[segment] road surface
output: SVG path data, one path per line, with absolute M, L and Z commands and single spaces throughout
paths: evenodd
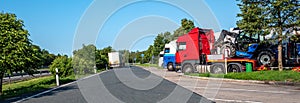
M 157 69 L 153 67 L 149 67 L 145 69 L 153 73 L 184 87 L 187 88 L 192 91 L 210 99 L 213 100 L 218 103 L 300 103 L 300 87 L 298 86 L 289 86 L 264 84 L 250 83 L 249 82 L 225 81 L 221 79 L 206 79 L 192 78 L 187 76 L 183 76 L 183 74 L 182 73 L 170 72 L 164 69 Z
M 154 103 L 158 102 L 165 103 L 186 103 L 184 102 L 193 103 L 200 103 L 198 102 L 208 103 L 213 102 L 197 94 L 174 83 L 164 79 L 145 70 L 138 67 L 133 67 L 129 68 L 120 68 L 107 71 L 98 75 L 91 76 L 91 77 L 79 80 L 78 81 L 46 93 L 30 98 L 24 100 L 16 101 L 23 103 L 86 103 L 84 102 L 93 103 L 116 103 L 120 102 L 133 103 Z

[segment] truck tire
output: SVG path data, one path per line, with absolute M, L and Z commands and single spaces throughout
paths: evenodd
M 229 64 L 228 67 L 228 72 L 242 72 L 243 70 L 242 69 L 242 65 L 239 63 L 231 63 L 233 64 Z
M 225 73 L 225 68 L 223 63 L 216 63 L 211 66 L 210 67 L 210 72 L 214 74 L 220 74 Z
M 225 54 L 225 50 L 227 47 L 229 51 L 228 56 L 229 58 L 230 56 L 230 58 L 235 56 L 236 52 L 236 48 L 235 48 L 234 44 L 230 43 L 226 43 L 223 45 L 222 46 L 220 50 L 221 54 Z
M 167 67 L 168 71 L 174 71 L 173 63 L 168 63 Z
M 194 73 L 194 69 L 192 65 L 190 64 L 184 64 L 183 68 L 181 69 L 183 69 L 182 72 L 185 73 Z
M 273 54 L 271 52 L 267 51 L 263 51 L 261 52 L 260 52 L 257 58 L 258 64 L 260 65 L 264 65 L 273 66 L 274 62 L 275 62 L 275 58 Z

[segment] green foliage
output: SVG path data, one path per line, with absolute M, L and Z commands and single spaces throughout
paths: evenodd
M 183 27 L 179 27 L 179 28 L 175 30 L 173 34 L 174 38 L 172 39 L 176 39 L 175 38 L 180 36 L 186 34 L 186 32 Z
M 41 67 L 42 66 L 42 62 L 43 58 L 42 57 L 42 53 L 40 47 L 36 45 L 30 44 L 30 49 L 26 52 L 28 53 L 23 55 L 27 55 L 28 59 L 27 57 L 27 60 L 24 65 L 22 65 L 23 67 L 16 69 L 16 71 L 20 71 L 24 70 L 26 72 L 30 74 L 33 74 L 36 70 L 37 69 Z
M 158 56 L 161 50 L 162 51 L 164 48 L 165 44 L 169 43 L 170 41 L 170 37 L 171 39 L 170 34 L 171 36 L 170 32 L 164 32 L 166 33 L 157 34 L 159 35 L 155 38 L 153 46 L 153 54 L 154 56 Z
M 144 54 L 145 54 L 144 59 L 144 61 L 150 61 L 152 57 L 153 56 L 155 56 L 153 54 L 154 50 L 154 46 L 152 45 L 150 45 L 147 50 L 146 50 Z
M 96 58 L 95 56 L 96 61 L 95 59 L 96 63 L 96 66 L 98 69 L 101 68 L 103 69 L 107 67 L 105 66 L 109 66 L 108 63 L 109 62 L 108 59 L 108 53 L 113 51 L 112 46 L 111 48 L 110 46 L 99 50 L 96 50 L 96 55 L 95 53 Z
M 241 13 L 242 14 L 237 14 L 238 17 L 242 17 L 242 19 L 238 21 L 237 20 L 237 25 L 240 29 L 244 30 L 244 32 L 252 34 L 256 34 L 261 33 L 262 30 L 266 29 L 267 26 L 266 17 L 268 15 L 263 12 L 267 9 L 263 8 L 267 5 L 267 2 L 263 2 L 263 1 L 257 3 L 253 3 L 255 2 L 254 0 L 250 0 L 248 1 L 242 0 L 242 3 L 237 5 L 240 7 Z M 264 35 L 268 34 L 267 33 L 266 31 Z
M 170 32 L 164 32 L 166 33 L 161 33 L 157 35 L 154 41 L 154 44 L 149 46 L 147 50 L 146 51 L 142 51 L 139 55 L 135 55 L 137 57 L 138 61 L 141 61 L 142 58 L 140 56 L 138 56 L 143 53 L 144 54 L 144 58 L 143 59 L 144 63 L 150 62 L 152 60 L 152 56 L 157 57 L 158 57 L 160 52 L 163 51 L 165 44 L 169 43 L 170 41 L 170 39 L 171 41 L 173 37 Z M 155 61 L 152 62 L 155 63 L 157 62 L 156 58 Z
M 141 51 L 138 51 L 134 52 L 130 52 L 130 54 L 129 54 L 131 59 L 129 59 L 129 63 L 140 63 L 142 60 L 141 54 L 145 52 L 144 51 L 140 52 Z M 136 59 L 135 61 L 133 60 Z M 149 49 L 148 48 L 148 50 L 149 50 Z
M 262 1 L 252 0 L 237 0 L 242 2 L 241 3 L 237 5 L 240 7 L 241 13 L 236 16 L 243 18 L 237 22 L 237 26 L 243 30 L 247 33 L 252 34 L 257 34 L 262 33 L 262 35 L 266 35 L 273 31 L 275 35 L 276 33 L 278 38 L 272 39 L 278 41 L 278 64 L 279 70 L 282 70 L 282 40 L 288 38 L 285 36 L 290 36 L 288 35 L 283 35 L 283 31 L 287 29 L 298 27 L 300 26 L 300 6 L 299 8 L 300 2 L 297 0 L 266 0 Z M 260 31 L 264 31 L 263 33 Z
M 83 45 L 83 48 L 79 49 L 80 50 L 75 50 L 73 53 L 73 67 L 75 71 L 75 74 L 81 75 L 88 74 L 92 74 L 96 65 L 96 61 L 95 59 L 96 55 L 95 57 L 96 47 L 94 45 L 90 44 L 91 45 L 86 45 L 88 46 Z
M 189 20 L 185 18 L 181 20 L 181 27 L 183 28 L 184 32 L 184 33 L 188 33 L 189 31 L 195 27 L 193 21 Z
M 50 66 L 52 62 L 53 62 L 56 57 L 55 55 L 48 52 L 48 51 L 44 49 L 40 52 L 42 52 L 42 59 L 43 57 L 42 62 L 42 66 L 46 67 Z
M 180 27 L 174 31 L 173 35 L 172 40 L 169 41 L 175 40 L 175 38 L 185 34 L 189 32 L 191 29 L 195 28 L 193 21 L 189 20 L 185 18 L 181 20 L 181 27 Z
M 159 69 L 164 69 L 160 67 L 156 64 L 153 64 L 145 63 L 143 64 L 137 64 L 138 66 L 147 67 L 155 67 Z
M 38 68 L 42 65 L 40 64 L 41 58 L 41 51 L 39 47 L 35 45 L 33 45 L 28 37 L 29 35 L 28 31 L 24 29 L 23 21 L 17 18 L 18 17 L 14 14 L 8 13 L 2 13 L 4 12 L 0 13 L 0 49 L 0 80 L 1 78 L 0 87 L 1 85 L 0 92 L 0 96 L 2 93 L 2 80 L 5 72 L 11 73 L 15 71 L 19 71 L 23 70 L 28 73 L 31 74 Z
M 266 31 L 268 31 L 264 33 L 264 35 L 269 34 L 271 30 L 275 30 L 276 34 L 280 35 L 281 36 L 284 29 L 292 28 L 296 26 L 300 26 L 299 23 L 300 19 L 300 10 L 299 5 L 300 5 L 299 1 L 295 0 L 267 0 L 263 1 L 251 0 L 237 0 L 242 2 L 242 3 L 237 5 L 240 7 L 241 13 L 236 16 L 243 18 L 237 22 L 238 27 L 250 34 L 261 33 L 262 30 Z
M 61 77 L 66 77 L 74 74 L 74 71 L 72 67 L 72 59 L 65 56 L 62 56 L 58 57 L 54 60 L 50 66 L 50 71 L 53 76 L 57 73 L 56 72 L 55 69 L 58 68 L 58 75 Z
M 239 79 L 250 80 L 254 80 L 271 81 L 285 81 L 296 82 L 300 82 L 300 73 L 292 71 L 256 71 L 258 72 L 254 72 L 246 73 L 247 72 L 241 73 L 230 73 L 226 75 L 225 74 L 225 78 Z

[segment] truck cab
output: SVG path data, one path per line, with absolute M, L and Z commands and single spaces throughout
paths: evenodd
M 167 70 L 171 71 L 175 70 L 175 55 L 177 47 L 176 46 L 176 40 L 172 41 L 170 43 L 166 44 L 165 45 L 163 59 L 163 67 L 169 69 Z
M 182 70 L 182 72 L 195 72 L 195 65 L 200 64 L 204 64 L 206 61 L 204 56 L 210 54 L 210 49 L 213 44 L 212 42 L 214 42 L 214 38 L 213 31 L 210 29 L 202 29 L 197 27 L 197 28 L 192 29 L 188 34 L 183 35 L 179 37 L 178 38 L 176 42 L 177 46 L 177 50 L 175 55 L 176 64 L 176 68 Z M 212 38 L 207 38 L 210 37 Z

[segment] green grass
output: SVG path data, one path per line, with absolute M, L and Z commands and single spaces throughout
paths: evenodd
M 149 66 L 153 67 L 158 65 L 156 64 L 152 64 L 147 63 L 143 64 L 135 64 L 139 66 L 143 66 L 148 67 L 146 66 L 150 67 Z
M 26 81 L 19 82 L 10 84 L 4 84 L 3 87 L 3 95 L 1 96 L 1 100 L 2 99 L 19 96 L 25 94 L 35 93 L 40 91 L 52 88 L 56 86 L 56 82 L 54 76 L 48 76 L 46 77 L 42 77 L 33 79 Z M 60 84 L 63 84 L 68 83 L 74 81 L 75 81 L 75 76 L 71 76 L 64 78 L 60 78 Z
M 300 82 L 300 73 L 298 72 L 290 71 L 286 70 L 288 71 L 265 71 L 247 72 L 237 73 L 219 74 L 214 74 L 206 73 L 198 74 L 200 73 L 185 74 L 188 75 L 194 76 L 207 77 L 226 78 L 233 79 L 248 80 L 252 80 L 269 81 L 283 81 L 296 82 Z

